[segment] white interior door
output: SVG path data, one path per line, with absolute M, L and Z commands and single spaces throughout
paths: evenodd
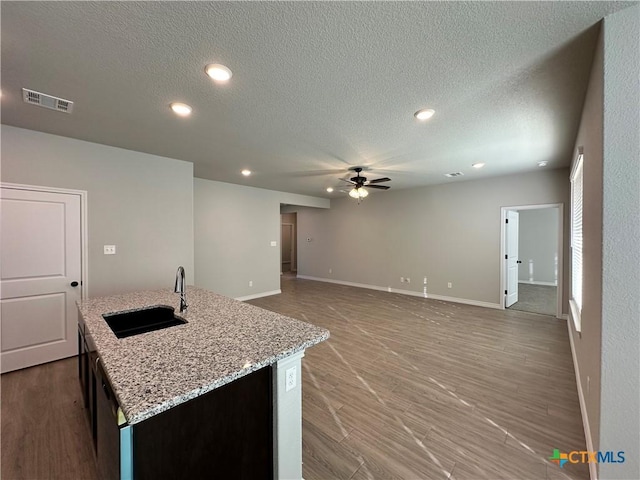
M 75 302 L 81 298 L 81 198 L 79 194 L 56 193 L 3 187 L 0 195 L 1 221 L 0 228 L 1 272 L 1 323 L 0 336 L 2 373 L 71 356 L 77 353 L 77 309 Z
M 505 307 L 509 307 L 518 301 L 518 247 L 519 239 L 518 235 L 519 229 L 519 213 L 516 211 L 507 211 L 506 216 L 505 234 L 506 236 L 506 247 L 507 291 L 505 303 Z

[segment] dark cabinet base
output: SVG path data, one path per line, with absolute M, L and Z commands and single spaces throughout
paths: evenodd
M 134 479 L 139 480 L 222 478 L 226 480 L 239 479 L 273 479 L 273 409 L 271 367 L 266 367 L 255 372 L 159 414 L 133 426 L 133 467 Z

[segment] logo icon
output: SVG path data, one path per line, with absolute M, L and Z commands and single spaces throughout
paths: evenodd
M 549 459 L 551 461 L 557 464 L 562 468 L 564 465 L 568 460 L 568 455 L 565 453 L 560 453 L 559 449 L 554 449 L 553 454 Z

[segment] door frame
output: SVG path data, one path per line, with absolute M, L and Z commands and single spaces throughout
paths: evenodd
M 9 188 L 19 190 L 40 192 L 47 193 L 52 193 L 76 195 L 80 196 L 80 227 L 81 239 L 80 243 L 81 267 L 81 277 L 80 282 L 81 292 L 81 299 L 85 301 L 88 297 L 88 265 L 87 252 L 88 248 L 87 221 L 87 191 L 62 188 L 30 185 L 0 182 L 0 188 Z
M 517 205 L 501 207 L 500 230 L 500 255 L 499 259 L 500 283 L 500 287 L 499 296 L 501 309 L 505 310 L 505 302 L 506 274 L 507 262 L 505 262 L 506 246 L 506 234 L 505 221 L 507 217 L 507 211 L 512 210 L 530 210 L 552 208 L 558 208 L 558 235 L 557 239 L 558 267 L 557 302 L 556 318 L 561 319 L 565 318 L 562 311 L 563 286 L 564 278 L 564 257 L 563 253 L 564 231 L 564 203 L 553 203 L 551 204 Z

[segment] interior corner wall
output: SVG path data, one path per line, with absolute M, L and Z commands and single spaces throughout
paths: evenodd
M 520 262 L 518 280 L 525 283 L 553 285 L 557 282 L 556 269 L 562 268 L 557 264 L 558 236 L 558 208 L 546 208 L 544 209 L 529 209 L 519 210 L 519 242 L 518 255 Z
M 194 204 L 196 285 L 233 298 L 250 298 L 276 293 L 280 290 L 280 204 L 284 203 L 319 208 L 329 208 L 330 200 L 196 178 L 194 182 Z M 271 246 L 271 242 L 276 242 L 276 246 Z
M 501 207 L 556 203 L 563 203 L 568 213 L 569 189 L 569 173 L 567 169 L 559 169 L 410 189 L 374 193 L 359 204 L 349 197 L 333 200 L 329 210 L 298 209 L 298 275 L 408 291 L 422 295 L 426 276 L 428 294 L 497 305 L 501 304 L 500 285 Z M 568 239 L 568 223 L 565 217 L 565 239 Z M 400 282 L 401 277 L 410 278 L 410 283 Z M 565 269 L 565 290 L 568 276 Z M 451 281 L 452 289 L 446 286 Z M 563 303 L 566 312 L 566 297 Z
M 90 297 L 101 296 L 145 289 L 172 288 L 177 267 L 183 265 L 191 283 L 194 274 L 193 251 L 193 167 L 191 163 L 14 127 L 1 125 L 1 178 L 3 182 L 72 189 L 87 191 L 88 255 L 88 275 L 87 284 Z M 116 245 L 118 254 L 105 256 L 102 249 L 105 244 Z
M 640 238 L 640 109 L 640 5 L 636 5 L 604 18 L 604 130 L 602 242 L 602 330 L 600 449 L 626 452 L 624 463 L 600 463 L 599 470 L 601 479 L 639 479 L 640 475 L 640 304 L 638 297 L 640 290 L 640 250 L 637 243 Z
M 591 442 L 594 450 L 599 450 L 600 411 L 601 316 L 602 298 L 602 182 L 603 147 L 603 39 L 601 30 L 595 52 L 576 142 L 576 152 L 580 146 L 583 150 L 583 304 L 581 316 L 581 333 L 577 333 L 573 320 L 568 323 L 573 346 L 577 372 L 580 381 L 578 387 L 583 400 L 588 424 L 587 445 Z

